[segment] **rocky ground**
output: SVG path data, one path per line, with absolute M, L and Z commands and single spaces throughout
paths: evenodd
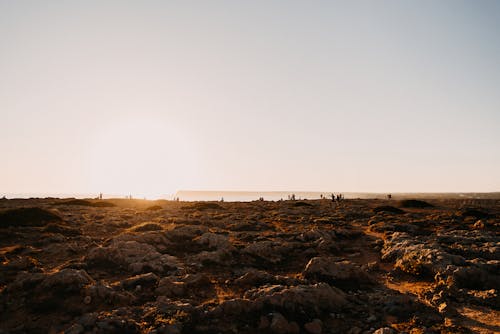
M 500 304 L 498 295 L 500 282 L 500 201 L 430 200 L 426 202 L 389 200 L 346 200 L 338 204 L 328 200 L 232 203 L 119 200 L 96 201 L 46 199 L 0 200 L 0 333 L 332 333 L 500 333 Z

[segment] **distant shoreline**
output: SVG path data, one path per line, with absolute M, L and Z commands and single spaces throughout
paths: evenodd
M 166 195 L 155 196 L 150 198 L 132 194 L 132 197 L 136 199 L 159 200 L 171 200 L 177 198 L 183 201 L 217 201 L 222 199 L 226 201 L 239 201 L 243 202 L 257 200 L 262 197 L 265 200 L 286 200 L 288 196 L 294 194 L 297 200 L 316 199 L 320 199 L 322 194 L 326 198 L 330 198 L 332 193 L 337 194 L 342 193 L 346 199 L 386 199 L 389 193 L 359 192 L 329 192 L 307 191 L 214 191 L 189 190 L 181 190 L 172 195 L 164 194 Z M 399 199 L 407 198 L 434 199 L 447 198 L 454 199 L 500 199 L 500 192 L 418 192 L 414 193 L 410 192 L 392 192 L 392 199 Z M 51 198 L 96 198 L 99 194 L 57 193 L 0 193 L 0 198 L 4 196 L 8 199 Z M 104 199 L 121 198 L 125 198 L 129 195 L 111 194 L 103 194 Z

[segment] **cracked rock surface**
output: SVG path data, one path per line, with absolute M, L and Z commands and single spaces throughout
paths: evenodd
M 426 201 L 400 202 L 396 200 L 347 200 L 337 203 L 327 200 L 222 203 L 125 200 L 90 201 L 49 199 L 0 200 L 0 333 L 69 333 L 306 333 L 500 333 L 500 219 L 500 200 L 482 200 L 434 199 Z

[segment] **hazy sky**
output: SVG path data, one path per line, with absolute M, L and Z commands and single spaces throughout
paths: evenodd
M 500 1 L 185 1 L 44 1 L 0 0 L 0 192 L 95 193 L 134 194 L 138 196 L 171 193 L 178 189 L 365 191 L 387 192 L 408 191 L 500 191 Z

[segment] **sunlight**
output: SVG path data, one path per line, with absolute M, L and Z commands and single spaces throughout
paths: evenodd
M 197 177 L 197 155 L 193 145 L 186 133 L 177 127 L 160 120 L 136 118 L 124 120 L 111 124 L 96 137 L 90 153 L 89 183 L 95 191 L 121 196 L 131 195 L 137 198 L 158 198 L 173 193 L 181 187 L 188 187 Z

